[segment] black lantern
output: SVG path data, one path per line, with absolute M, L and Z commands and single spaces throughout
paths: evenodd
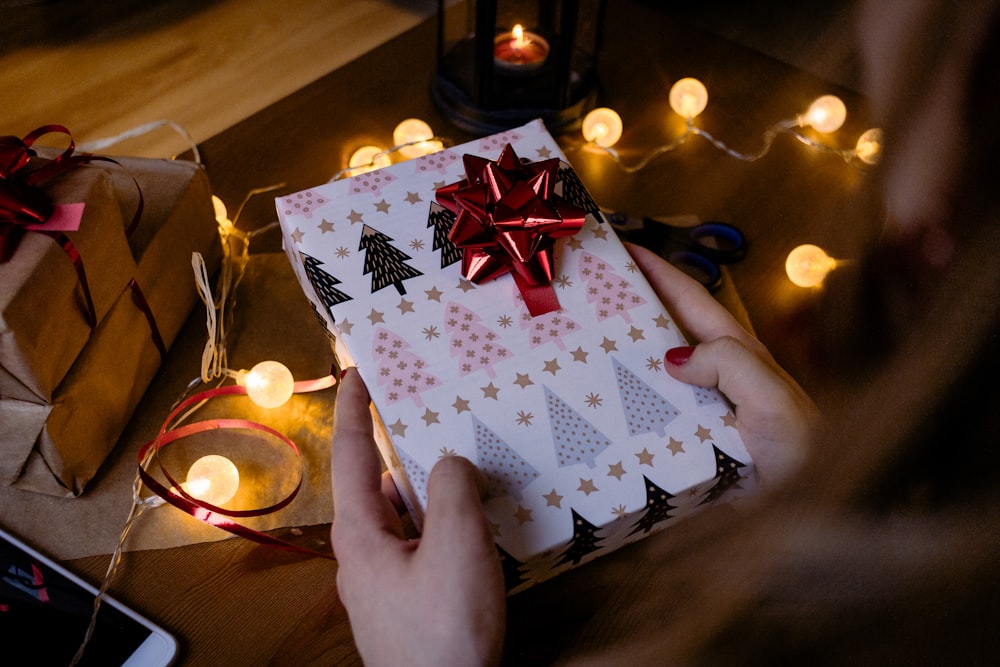
M 574 129 L 585 114 L 595 106 L 597 91 L 597 57 L 600 46 L 605 0 L 438 0 L 437 70 L 431 85 L 432 98 L 442 111 L 460 128 L 478 134 L 497 132 L 540 117 L 552 132 Z

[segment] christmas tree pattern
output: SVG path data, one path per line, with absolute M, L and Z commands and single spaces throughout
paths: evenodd
M 488 497 L 493 498 L 505 496 L 511 496 L 518 500 L 522 498 L 524 488 L 539 476 L 539 472 L 479 419 L 472 416 L 474 438 L 479 466 L 488 479 Z
M 707 504 L 716 500 L 731 488 L 737 487 L 742 478 L 739 472 L 745 465 L 722 451 L 713 444 L 716 468 L 715 482 L 699 505 Z
M 644 474 L 643 478 L 646 491 L 646 509 L 643 515 L 633 527 L 632 531 L 627 535 L 631 536 L 641 531 L 647 535 L 655 525 L 672 517 L 670 511 L 677 508 L 669 502 L 675 497 L 651 481 Z
M 520 312 L 520 328 L 528 330 L 531 348 L 535 348 L 549 342 L 555 343 L 559 350 L 566 350 L 564 337 L 580 330 L 580 325 L 568 317 L 563 309 L 558 310 L 532 317 L 527 308 L 521 295 L 517 294 L 515 299 Z
M 596 312 L 599 322 L 619 314 L 628 323 L 633 322 L 627 311 L 645 303 L 645 299 L 631 290 L 631 283 L 617 275 L 605 261 L 587 252 L 581 252 L 579 270 L 586 284 L 587 303 L 596 303 Z
M 427 228 L 433 228 L 433 250 L 441 250 L 441 265 L 442 269 L 461 260 L 464 252 L 449 239 L 449 233 L 457 217 L 454 213 L 435 202 L 431 202 Z
M 596 536 L 598 527 L 592 524 L 571 508 L 573 524 L 573 536 L 567 548 L 561 555 L 560 560 L 555 563 L 555 567 L 571 562 L 574 565 L 578 565 L 585 556 L 598 550 L 602 539 Z
M 440 385 L 440 380 L 428 371 L 426 362 L 415 354 L 408 351 L 409 345 L 402 336 L 378 326 L 373 334 L 372 359 L 377 363 L 377 385 L 386 387 L 385 398 L 390 404 L 410 397 L 418 407 L 424 407 L 419 393 Z
M 482 319 L 466 307 L 454 302 L 450 302 L 446 305 L 445 328 L 451 339 L 450 348 L 451 356 L 459 358 L 459 368 L 462 376 L 479 369 L 484 370 L 491 379 L 497 377 L 493 365 L 511 358 L 511 351 L 499 343 L 499 336 L 481 323 Z
M 661 437 L 665 437 L 667 425 L 681 414 L 676 407 L 622 364 L 616 358 L 612 357 L 618 389 L 629 429 L 630 435 L 634 436 L 644 433 L 655 432 Z
M 331 321 L 335 321 L 330 307 L 351 300 L 350 296 L 334 287 L 342 282 L 319 267 L 324 263 L 313 257 L 300 251 L 306 273 L 316 292 L 323 302 Z
M 563 161 L 558 172 L 558 179 L 561 184 L 561 196 L 566 200 L 593 215 L 600 224 L 602 220 L 599 207 L 573 169 Z
M 423 273 L 404 263 L 411 257 L 390 244 L 393 239 L 364 223 L 362 231 L 359 250 L 366 250 L 363 274 L 372 274 L 372 285 L 371 292 L 374 293 L 390 285 L 395 286 L 400 295 L 407 294 L 402 281 L 422 275 Z
M 422 504 L 426 507 L 427 497 L 427 491 L 428 471 L 424 468 L 406 452 L 402 449 L 396 446 L 396 451 L 408 481 L 415 495 L 420 499 Z
M 727 401 L 717 389 L 709 387 L 701 387 L 692 385 L 692 389 L 698 406 L 700 407 L 712 404 L 721 404 L 728 405 Z
M 596 467 L 596 457 L 610 445 L 611 441 L 546 386 L 545 391 L 546 402 L 553 441 L 555 447 L 559 468 L 583 462 L 590 468 Z
M 523 570 L 524 562 L 518 560 L 497 544 L 496 547 L 499 555 L 504 579 L 505 589 L 509 591 L 523 583 L 527 579 Z

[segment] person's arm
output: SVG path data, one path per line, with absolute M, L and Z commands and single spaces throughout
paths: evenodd
M 499 663 L 505 626 L 505 597 L 499 557 L 481 505 L 482 476 L 471 462 L 461 457 L 445 457 L 434 466 L 428 479 L 428 504 L 421 539 L 406 541 L 395 506 L 382 491 L 379 457 L 373 439 L 368 393 L 355 369 L 348 369 L 338 390 L 331 464 L 335 513 L 331 539 L 338 563 L 337 588 L 350 617 L 355 643 L 366 665 L 489 665 Z

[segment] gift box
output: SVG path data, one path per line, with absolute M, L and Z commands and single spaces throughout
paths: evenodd
M 58 212 L 67 208 L 76 210 L 76 227 L 68 233 L 84 267 L 94 309 L 90 312 L 79 278 L 66 251 L 46 235 L 26 231 L 9 261 L 0 265 L 0 481 L 31 491 L 63 496 L 79 496 L 107 457 L 189 313 L 199 298 L 193 279 L 190 256 L 196 251 L 203 254 L 211 272 L 219 266 L 221 251 L 208 178 L 202 166 L 190 162 L 136 158 L 116 158 L 114 163 L 100 160 L 75 167 L 43 186 Z M 142 214 L 131 234 L 125 234 L 141 205 Z
M 418 528 L 427 502 L 426 484 L 429 471 L 440 457 L 459 454 L 478 464 L 490 482 L 486 508 L 512 593 L 655 532 L 710 504 L 748 489 L 754 464 L 739 437 L 732 408 L 720 393 L 676 382 L 663 370 L 664 351 L 685 343 L 681 333 L 539 120 L 494 136 L 277 199 L 286 252 L 318 317 L 334 336 L 337 358 L 357 367 L 371 393 L 378 445 Z

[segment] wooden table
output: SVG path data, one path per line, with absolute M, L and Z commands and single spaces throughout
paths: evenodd
M 729 220 L 744 229 L 751 243 L 749 255 L 730 270 L 732 282 L 758 335 L 808 388 L 820 385 L 801 346 L 782 335 L 788 318 L 817 294 L 792 286 L 784 274 L 784 256 L 799 243 L 817 243 L 837 258 L 854 258 L 877 236 L 881 217 L 874 175 L 783 136 L 764 159 L 749 164 L 729 157 L 697 137 L 635 174 L 625 174 L 603 154 L 574 149 L 578 136 L 560 137 L 581 177 L 604 207 L 648 214 L 694 213 L 704 219 Z M 335 562 L 292 555 L 239 540 L 128 554 L 112 592 L 173 630 L 182 639 L 184 665 L 359 664 L 346 615 L 335 590 Z M 849 148 L 865 128 L 865 102 L 854 92 L 841 89 L 760 54 L 678 23 L 664 10 L 632 0 L 615 3 L 607 18 L 605 47 L 601 54 L 601 102 L 622 114 L 627 129 L 618 147 L 626 161 L 635 161 L 683 131 L 683 122 L 670 112 L 667 100 L 670 84 L 684 76 L 696 76 L 708 86 L 711 102 L 696 123 L 735 149 L 752 153 L 760 146 L 765 126 L 803 111 L 816 96 L 832 92 L 844 98 L 849 110 L 848 123 L 831 140 Z M 344 166 L 352 150 L 368 142 L 389 146 L 394 125 L 414 115 L 457 143 L 471 138 L 452 128 L 430 102 L 428 86 L 434 63 L 435 27 L 430 20 L 204 143 L 201 148 L 216 193 L 232 208 L 252 189 L 284 181 L 289 193 L 324 182 Z M 580 639 L 578 629 L 606 605 L 613 578 L 632 571 L 628 564 L 642 558 L 641 543 L 531 589 L 511 599 L 509 659 L 518 664 L 545 663 Z M 240 226 L 260 226 L 275 218 L 270 196 L 250 200 Z M 103 575 L 107 558 L 91 557 L 70 563 L 96 581 Z M 258 250 L 278 250 L 280 240 L 276 234 L 264 236 Z M 668 531 L 646 541 L 670 539 Z M 326 525 L 315 531 L 325 538 Z

